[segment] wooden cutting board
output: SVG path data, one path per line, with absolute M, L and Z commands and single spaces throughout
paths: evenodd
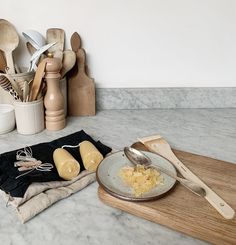
M 90 78 L 86 72 L 86 54 L 85 50 L 81 46 L 81 40 L 79 34 L 75 32 L 71 38 L 71 43 L 72 49 L 76 54 L 76 64 L 74 68 L 68 77 L 68 114 L 71 116 L 94 116 L 96 113 L 95 84 L 94 79 Z
M 177 184 L 175 188 L 162 198 L 155 201 L 145 202 L 131 202 L 121 200 L 112 196 L 99 187 L 98 192 L 98 196 L 105 204 L 122 210 L 132 214 L 163 225 L 196 238 L 201 239 L 216 244 L 236 244 L 236 216 L 231 220 L 226 220 L 203 198 L 197 196 L 179 184 Z M 181 151 L 173 150 L 176 155 L 183 163 L 206 183 L 210 187 L 226 201 L 235 211 L 236 209 L 236 164 L 226 162 L 198 155 Z M 148 150 L 140 143 L 136 143 L 132 146 L 140 150 Z

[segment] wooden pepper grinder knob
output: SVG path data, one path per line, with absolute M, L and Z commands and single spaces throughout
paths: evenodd
M 61 91 L 59 85 L 59 81 L 61 77 L 60 73 L 61 67 L 62 69 L 62 64 L 61 60 L 57 58 L 53 58 L 52 55 L 48 55 L 48 58 L 46 58 L 45 77 L 45 78 L 47 85 L 47 91 L 44 98 L 45 111 L 46 127 L 49 130 L 60 130 L 64 128 L 65 126 L 64 101 L 64 99 Z

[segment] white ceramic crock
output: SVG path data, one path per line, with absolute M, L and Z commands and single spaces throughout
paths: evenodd
M 40 132 L 45 128 L 44 115 L 44 111 L 43 98 L 40 99 L 35 101 L 29 102 L 22 102 L 14 101 L 14 102 L 16 121 L 17 130 L 19 134 L 26 134 L 26 135 L 39 133 Z
M 12 131 L 15 127 L 15 117 L 14 106 L 9 104 L 0 104 L 0 134 L 8 133 L 8 132 Z

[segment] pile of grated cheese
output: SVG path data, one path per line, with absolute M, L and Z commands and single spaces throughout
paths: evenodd
M 151 168 L 146 169 L 143 165 L 138 165 L 134 167 L 129 166 L 125 166 L 121 168 L 118 174 L 121 178 L 125 184 L 132 188 L 133 192 L 136 197 L 140 197 L 144 193 L 148 192 L 155 187 L 160 184 L 163 184 L 163 178 L 158 170 Z

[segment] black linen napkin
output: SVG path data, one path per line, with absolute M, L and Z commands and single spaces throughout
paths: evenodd
M 105 157 L 111 150 L 111 148 L 103 144 L 99 141 L 96 141 L 82 130 L 77 132 L 58 139 L 54 140 L 50 142 L 41 143 L 29 147 L 32 149 L 32 156 L 43 163 L 51 163 L 54 167 L 49 171 L 39 171 L 35 170 L 31 172 L 26 175 L 16 179 L 16 178 L 20 173 L 14 165 L 14 162 L 16 162 L 16 154 L 18 150 L 24 150 L 24 148 L 4 153 L 0 155 L 0 189 L 11 195 L 13 197 L 23 197 L 29 185 L 34 182 L 41 182 L 62 180 L 58 174 L 55 165 L 53 161 L 53 153 L 55 149 L 60 148 L 64 145 L 70 145 L 74 146 L 86 140 L 91 142 L 101 153 Z M 75 148 L 64 148 L 80 163 L 81 171 L 85 169 L 83 165 L 79 150 L 79 146 Z

